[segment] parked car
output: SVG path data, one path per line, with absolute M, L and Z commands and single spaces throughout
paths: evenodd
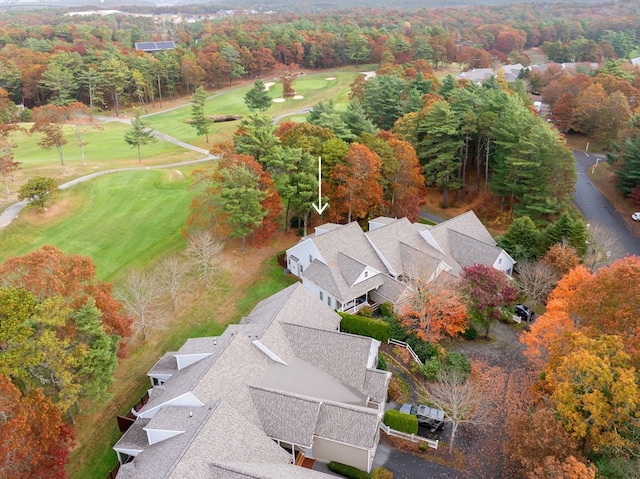
M 640 221 L 640 212 L 634 212 L 632 215 L 632 219 L 635 221 Z
M 533 321 L 535 318 L 535 313 L 532 311 L 526 306 L 521 304 L 517 304 L 515 308 L 514 315 L 518 316 L 521 320 L 529 322 L 529 321 Z
M 423 425 L 430 428 L 431 432 L 435 432 L 437 430 L 443 430 L 445 425 L 444 422 L 445 414 L 442 410 L 424 405 L 418 405 L 406 403 L 400 407 L 400 412 L 413 415 L 417 417 L 419 424 Z

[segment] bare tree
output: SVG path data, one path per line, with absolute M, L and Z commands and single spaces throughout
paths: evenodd
M 158 311 L 156 307 L 160 296 L 160 285 L 152 273 L 138 270 L 132 270 L 124 278 L 122 283 L 115 293 L 116 298 L 121 301 L 128 312 L 138 319 L 134 324 L 134 335 L 141 334 L 146 341 L 148 329 L 154 329 L 160 326 Z
M 445 420 L 451 424 L 451 431 L 449 449 L 449 454 L 453 452 L 455 438 L 459 425 L 463 423 L 469 423 L 480 422 L 479 410 L 481 406 L 482 394 L 480 386 L 462 372 L 456 368 L 443 368 L 438 373 L 436 382 L 429 384 L 428 393 L 433 403 L 445 412 Z
M 187 286 L 186 287 L 185 276 L 190 272 L 190 265 L 178 256 L 174 255 L 163 258 L 154 269 L 155 276 L 161 291 L 165 292 L 169 295 L 171 303 L 171 310 L 175 311 L 180 302 L 182 294 L 186 292 Z
M 625 255 L 625 250 L 618 233 L 598 223 L 592 223 L 588 225 L 587 250 L 582 261 L 586 267 L 593 271 L 614 261 L 621 258 Z
M 209 286 L 219 269 L 220 256 L 223 249 L 223 243 L 217 240 L 211 232 L 207 231 L 201 231 L 189 237 L 186 253 L 198 269 L 199 275 L 204 281 L 206 286 Z
M 534 262 L 527 262 L 519 263 L 516 278 L 516 283 L 519 290 L 526 295 L 534 308 L 545 303 L 548 295 L 555 287 L 560 277 L 552 266 L 546 263 L 538 261 Z

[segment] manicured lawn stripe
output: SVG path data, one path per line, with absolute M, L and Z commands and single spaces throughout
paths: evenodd
M 3 246 L 0 252 L 0 262 L 9 257 L 21 255 L 34 250 L 45 244 L 55 245 L 65 252 L 91 257 L 97 266 L 97 275 L 104 279 L 111 279 L 125 268 L 146 265 L 158 256 L 180 249 L 185 245 L 181 230 L 185 223 L 192 193 L 188 191 L 189 177 L 180 178 L 171 170 L 141 170 L 107 175 L 76 186 L 70 191 L 61 193 L 59 202 L 69 195 L 75 207 L 63 221 L 56 221 L 46 225 L 35 226 L 24 221 L 17 220 L 0 234 Z

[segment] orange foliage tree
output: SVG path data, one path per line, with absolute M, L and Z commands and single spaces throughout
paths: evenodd
M 392 149 L 395 161 L 391 164 L 382 167 L 387 170 L 385 176 L 389 183 L 388 192 L 385 199 L 390 217 L 406 217 L 413 222 L 417 221 L 419 217 L 419 208 L 426 200 L 427 191 L 422 168 L 414 148 L 409 142 L 398 139 L 395 135 L 386 131 L 381 131 L 378 136 L 386 141 Z
M 0 447 L 0 476 L 15 479 L 29 479 L 36 478 L 63 479 L 67 477 L 65 469 L 69 450 L 73 443 L 73 434 L 71 428 L 62 421 L 62 412 L 38 389 L 30 391 L 27 395 L 23 395 L 6 376 L 0 374 Z
M 563 462 L 554 457 L 548 456 L 533 469 L 527 472 L 527 479 L 595 479 L 597 470 L 594 465 L 587 465 L 572 456 L 567 457 Z
M 382 187 L 380 181 L 381 158 L 364 145 L 357 143 L 352 143 L 344 159 L 344 164 L 335 164 L 330 176 L 333 183 L 329 191 L 329 201 L 330 205 L 329 214 L 331 221 L 345 221 L 350 222 L 354 219 L 360 219 L 365 218 L 378 208 L 382 201 Z
M 10 258 L 0 266 L 0 286 L 11 287 L 22 287 L 41 300 L 58 296 L 62 296 L 72 309 L 78 310 L 92 298 L 102 315 L 102 321 L 105 331 L 109 334 L 115 334 L 121 337 L 130 336 L 132 318 L 121 312 L 122 306 L 112 295 L 112 284 L 95 279 L 96 267 L 90 258 L 77 255 L 67 255 L 54 246 L 45 245 L 38 250 L 22 256 Z
M 433 283 L 420 280 L 414 280 L 411 298 L 404 306 L 399 314 L 399 318 L 402 324 L 412 330 L 420 340 L 436 343 L 446 337 L 453 337 L 465 331 L 468 327 L 466 307 L 461 301 L 455 290 L 447 285 L 437 285 Z
M 623 339 L 625 349 L 636 366 L 640 364 L 640 324 L 637 319 L 640 308 L 640 257 L 633 256 L 617 260 L 609 266 L 601 268 L 594 273 L 590 273 L 584 266 L 578 266 L 565 275 L 550 295 L 547 310 L 531 327 L 531 331 L 521 335 L 522 341 L 527 347 L 525 353 L 532 360 L 544 360 L 551 345 L 566 331 L 577 329 L 590 337 L 595 337 L 601 334 L 615 334 Z

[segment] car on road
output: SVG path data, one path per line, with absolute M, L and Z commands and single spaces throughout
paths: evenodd
M 400 412 L 413 415 L 417 417 L 418 423 L 427 427 L 433 432 L 437 430 L 443 430 L 445 425 L 444 421 L 445 417 L 444 411 L 424 405 L 420 405 L 405 403 L 400 407 Z
M 522 304 L 517 304 L 514 311 L 514 315 L 518 317 L 522 320 L 527 322 L 535 320 L 535 313 L 526 306 Z
M 632 215 L 632 219 L 635 221 L 640 221 L 640 212 L 634 212 Z

